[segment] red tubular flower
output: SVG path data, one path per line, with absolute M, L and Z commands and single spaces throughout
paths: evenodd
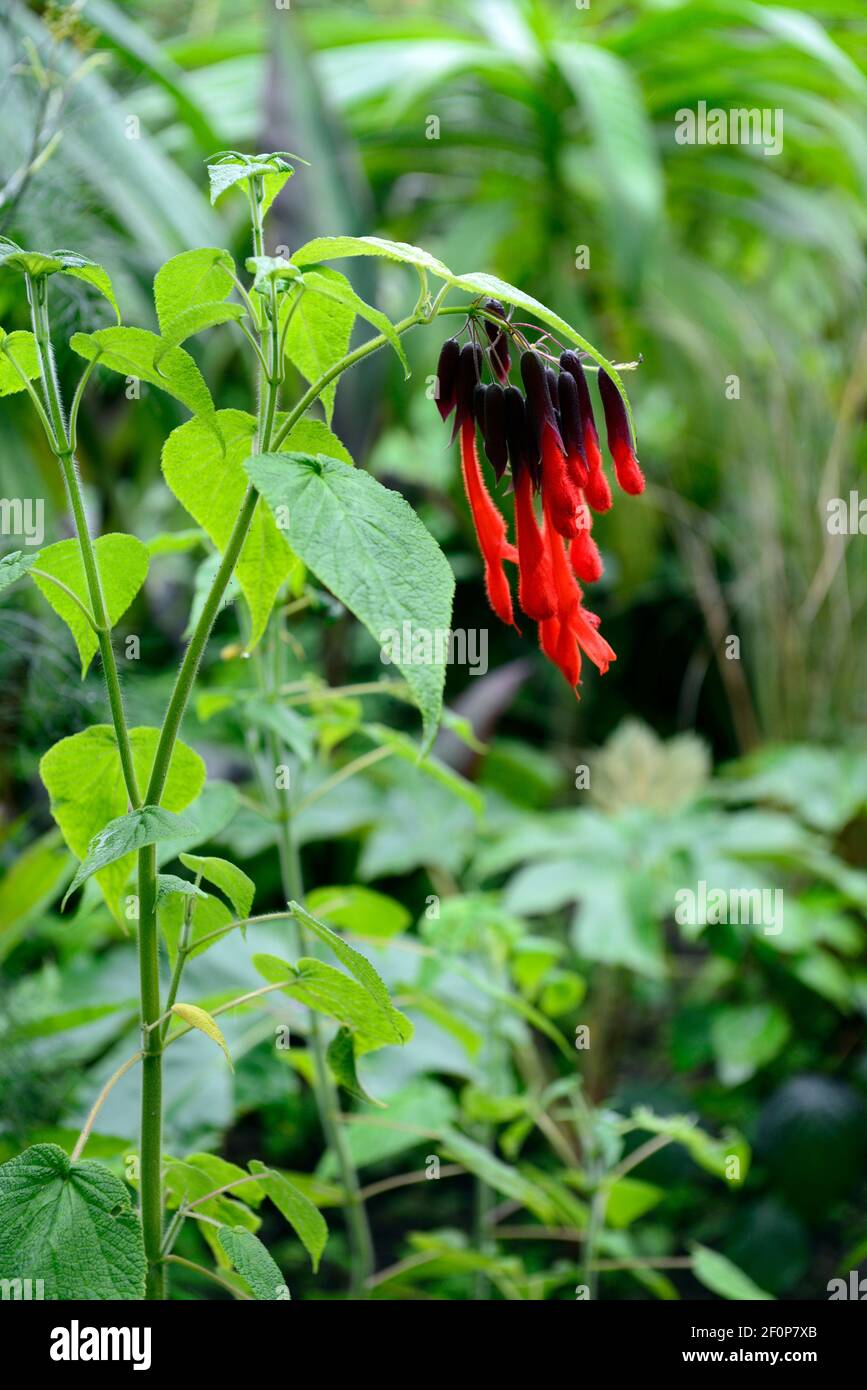
M 599 466 L 591 469 L 584 487 L 584 495 L 591 508 L 598 513 L 604 513 L 610 509 L 613 501 L 610 486 L 600 462 Z
M 579 527 L 579 510 L 582 504 L 580 491 L 576 488 L 569 473 L 566 459 L 555 431 L 546 421 L 542 426 L 542 487 L 548 513 L 555 530 L 568 539 L 576 535 Z
M 486 590 L 491 607 L 501 621 L 510 626 L 515 626 L 511 594 L 503 566 L 504 558 L 512 559 L 515 553 L 507 541 L 506 521 L 498 510 L 485 485 L 476 449 L 474 420 L 470 416 L 461 424 L 461 452 L 463 479 L 484 564 Z
M 581 489 L 586 483 L 588 475 L 588 467 L 584 452 L 584 443 L 578 389 L 576 379 L 569 372 L 561 372 L 557 380 L 560 427 L 566 456 L 567 471 L 574 487 Z
M 581 360 L 577 353 L 567 350 L 561 354 L 560 361 L 561 370 L 569 374 L 575 381 L 577 389 L 584 450 L 587 466 L 590 472 L 595 472 L 601 465 L 601 455 L 589 389 Z
M 597 583 L 603 572 L 603 564 L 599 550 L 591 535 L 592 517 L 589 507 L 582 503 L 579 513 L 579 529 L 570 546 L 570 558 L 574 571 L 578 578 L 587 583 Z
M 604 568 L 599 550 L 588 529 L 584 528 L 578 531 L 577 535 L 572 540 L 570 548 L 570 558 L 575 574 L 583 581 L 587 583 L 595 583 L 601 578 Z
M 620 392 L 607 373 L 600 368 L 598 382 L 605 417 L 608 446 L 613 459 L 618 483 L 627 494 L 638 495 L 645 489 L 645 478 L 635 455 L 632 443 L 632 433 L 625 404 Z
M 570 626 L 582 650 L 602 674 L 606 673 L 611 662 L 616 660 L 616 654 L 597 630 L 598 619 L 579 606 L 572 616 Z
M 558 375 L 540 344 L 521 352 L 520 368 L 525 395 L 508 381 L 510 328 L 501 305 L 490 300 L 484 307 L 497 317 L 483 322 L 491 345 L 485 354 L 474 340 L 459 349 L 453 340 L 444 346 L 438 371 L 442 397 L 437 403 L 444 418 L 455 410 L 454 435 L 459 433 L 464 484 L 484 564 L 486 592 L 492 609 L 505 624 L 515 626 L 513 600 L 504 566 L 506 560 L 518 565 L 518 601 L 523 612 L 538 624 L 539 647 L 577 692 L 585 655 L 603 675 L 617 656 L 599 631 L 599 617 L 584 608 L 581 583 L 597 582 L 603 572 L 602 559 L 591 533 L 592 511 L 605 511 L 612 505 L 611 490 L 603 468 L 588 385 L 578 353 L 563 352 Z M 626 491 L 639 492 L 645 484 L 634 453 L 627 409 L 610 376 L 601 371 L 599 381 L 609 442 L 619 483 Z M 480 426 L 486 455 L 499 484 L 509 468 L 514 495 L 516 546 L 507 541 L 507 525 L 486 486 L 476 446 L 476 423 Z M 481 375 L 486 361 L 495 380 L 485 385 Z M 541 494 L 542 520 L 537 519 L 535 493 Z
M 557 609 L 549 556 L 544 538 L 538 526 L 533 503 L 532 481 L 528 470 L 524 467 L 515 480 L 515 519 L 519 566 L 519 601 L 522 611 L 534 621 L 541 622 L 554 616 Z

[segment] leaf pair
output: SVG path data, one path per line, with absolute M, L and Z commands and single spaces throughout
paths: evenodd
M 69 847 L 82 861 L 73 884 L 78 886 L 94 873 L 109 906 L 118 920 L 122 920 L 121 898 L 133 865 L 132 850 L 164 838 L 196 838 L 197 825 L 176 818 L 200 793 L 205 783 L 206 769 L 200 756 L 180 741 L 175 745 L 161 808 L 145 807 L 142 812 L 125 815 L 128 805 L 115 733 L 110 725 L 96 725 L 55 744 L 40 761 L 40 775 L 51 797 L 51 811 Z M 129 730 L 133 761 L 140 786 L 147 786 L 159 737 L 157 728 L 140 727 Z

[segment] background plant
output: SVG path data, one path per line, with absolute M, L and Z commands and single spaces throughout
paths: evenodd
M 311 802 L 297 817 L 306 880 L 317 885 L 367 883 L 423 923 L 427 896 L 447 888 L 501 894 L 531 934 L 561 940 L 559 969 L 585 980 L 585 999 L 554 1019 L 568 1040 L 588 1015 L 608 1020 L 605 1056 L 587 1055 L 593 1105 L 695 1115 L 715 1138 L 730 1125 L 749 1137 L 756 1157 L 740 1190 L 697 1172 L 674 1143 L 632 1173 L 667 1193 L 628 1230 L 641 1253 L 688 1260 L 690 1240 L 723 1250 L 767 1291 L 823 1298 L 827 1277 L 861 1258 L 862 917 L 853 870 L 863 864 L 863 764 L 851 755 L 863 714 L 863 545 L 828 546 L 823 497 L 858 485 L 861 395 L 863 21 L 859 7 L 836 0 L 808 11 L 773 5 L 598 6 L 582 13 L 538 5 L 405 12 L 295 9 L 292 25 L 266 19 L 259 7 L 121 10 L 88 4 L 69 44 L 51 17 L 13 5 L 2 32 L 12 58 L 4 102 L 34 102 L 34 122 L 4 122 L 23 143 L 3 164 L 4 181 L 28 162 L 41 89 L 21 36 L 33 37 L 45 71 L 80 72 L 66 88 L 61 141 L 28 181 L 2 229 L 22 244 L 83 245 L 108 266 L 131 319 L 144 322 L 157 264 L 190 244 L 248 250 L 241 199 L 228 237 L 201 192 L 200 161 L 223 143 L 292 147 L 311 157 L 306 200 L 286 200 L 276 241 L 295 246 L 313 233 L 368 230 L 425 243 L 452 266 L 481 261 L 557 305 L 617 354 L 646 356 L 635 386 L 644 462 L 658 503 L 599 527 L 612 587 L 601 611 L 621 660 L 575 710 L 542 668 L 497 670 L 527 649 L 491 628 L 490 680 L 449 671 L 449 700 L 470 715 L 486 754 L 444 739 L 437 752 L 476 781 L 486 816 L 390 757 Z M 5 864 L 31 868 L 4 880 L 2 941 L 16 1028 L 5 1049 L 7 1153 L 46 1135 L 72 1146 L 95 1090 L 135 1044 L 116 986 L 131 948 L 100 910 L 77 914 L 74 938 L 52 910 L 70 862 L 49 831 L 35 763 L 50 741 L 107 715 L 95 675 L 81 684 L 53 618 L 18 586 L 3 607 L 2 675 L 7 727 Z M 560 878 L 546 901 L 539 882 L 556 858 L 558 815 L 546 826 L 534 885 L 531 841 L 490 858 L 513 820 L 584 808 L 573 770 L 631 712 L 665 735 L 695 727 L 719 762 L 759 740 L 739 774 L 692 784 L 704 807 L 692 839 L 686 808 L 666 831 L 652 798 L 636 825 L 615 797 L 563 832 L 567 860 L 613 816 L 602 892 L 580 907 L 589 886 Z M 470 536 L 435 413 L 383 354 L 345 378 L 333 423 L 354 456 L 408 492 L 458 574 L 456 625 L 486 623 Z M 269 1043 L 221 1019 L 236 1060 L 235 1081 L 203 1062 L 168 1078 L 167 1149 L 183 1156 L 209 1147 L 310 1173 L 322 1142 L 304 1084 L 275 1063 Z M 163 391 L 126 403 L 122 383 L 97 372 L 80 429 L 88 506 L 102 528 L 153 537 L 190 524 L 169 509 L 158 475 L 161 441 L 181 416 Z M 273 829 L 251 811 L 245 727 L 231 705 L 203 704 L 189 713 L 186 736 L 245 798 L 213 846 L 255 877 L 264 906 L 280 905 Z M 132 725 L 159 721 L 168 680 L 203 547 L 161 556 L 126 621 L 145 636 L 145 659 L 125 689 Z M 783 883 L 792 943 L 709 930 L 688 940 L 670 918 L 673 887 L 720 863 L 736 883 Z M 457 1174 L 447 1182 L 389 1186 L 369 1198 L 381 1270 L 413 1254 L 405 1233 L 471 1231 L 472 1179 Z M 316 595 L 292 620 L 284 683 L 368 684 L 383 672 L 331 604 Z M 673 111 L 698 102 L 785 106 L 787 140 L 780 160 L 673 145 Z M 363 1060 L 365 1084 L 382 1099 L 425 1083 L 430 1105 L 458 1097 L 475 1061 L 407 1005 L 417 1027 L 414 1045 Z M 3 496 L 42 493 L 62 511 L 55 466 L 17 395 L 0 417 Z M 245 409 L 251 393 L 242 337 L 230 328 L 191 344 L 220 401 Z M 221 697 L 256 686 L 230 608 L 206 662 L 206 685 Z M 404 706 L 355 695 L 292 707 L 334 735 L 362 716 L 401 721 Z M 118 1085 L 88 1152 L 127 1153 L 136 1127 Z M 426 1141 L 360 1167 L 368 1188 L 417 1172 L 437 1144 Z M 386 1280 L 382 1296 L 469 1295 L 476 1287 L 454 1250 L 447 1283 Z M 91 330 L 99 311 L 87 285 L 71 280 L 53 307 L 58 328 Z M 538 1274 L 571 1248 L 562 1240 L 505 1236 L 498 1246 Z M 803 1182 L 813 1144 L 842 1157 L 833 1181 L 810 1197 Z M 358 734 L 309 771 L 310 787 L 375 746 Z M 410 950 L 365 946 L 386 980 L 406 985 Z M 352 264 L 357 292 L 391 309 L 391 277 Z M 342 1236 L 335 1226 L 316 1288 L 344 1289 Z M 309 1278 L 266 1214 L 266 1232 L 295 1293 Z M 188 968 L 218 999 L 231 984 L 210 951 Z M 602 1297 L 648 1296 L 627 1270 L 599 1273 Z M 516 1165 L 560 1163 L 536 1127 Z M 466 1114 L 467 1136 L 489 1144 L 508 1123 Z M 643 786 L 660 775 L 656 756 L 640 776 L 633 741 L 620 778 Z M 416 374 L 427 374 L 435 345 L 405 340 Z M 663 1271 L 682 1297 L 700 1293 L 688 1268 Z M 815 575 L 834 580 L 814 614 L 804 606 Z M 253 989 L 252 942 L 230 968 Z M 209 1297 L 197 1275 L 177 1267 L 174 1286 Z M 740 633 L 742 662 L 725 662 L 719 638 Z M 340 1200 L 333 1174 L 311 1188 L 320 1204 Z M 26 329 L 20 297 L 9 296 L 3 324 Z M 741 402 L 725 401 L 720 382 L 739 371 Z M 579 92 L 566 46 L 595 80 Z M 554 1042 L 534 1037 L 548 1068 L 560 1073 Z M 574 271 L 576 245 L 590 245 L 592 274 Z M 727 1055 L 737 1034 L 752 1038 L 748 1061 Z M 180 1248 L 200 1261 L 202 1241 L 187 1229 Z M 616 872 L 653 827 L 633 872 Z M 123 135 L 130 111 L 142 118 L 138 144 Z M 741 852 L 753 833 L 765 858 L 756 865 Z M 440 113 L 441 140 L 426 138 L 429 114 Z M 417 1127 L 439 1132 L 434 1108 Z

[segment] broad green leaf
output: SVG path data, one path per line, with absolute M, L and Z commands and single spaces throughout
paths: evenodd
M 297 977 L 298 973 L 294 967 L 280 958 L 266 953 L 260 953 L 253 956 L 251 962 L 259 974 L 270 984 L 284 983 L 287 988 Z
M 101 1164 L 88 1160 L 72 1163 L 62 1149 L 52 1144 L 37 1144 L 0 1166 L 0 1280 L 44 1280 L 44 1298 L 56 1300 L 139 1300 L 145 1297 L 146 1265 L 140 1221 L 132 1209 L 128 1191 L 119 1178 Z
M 322 455 L 291 453 L 252 456 L 244 467 L 270 508 L 284 520 L 286 540 L 305 564 L 365 626 L 377 642 L 383 642 L 394 632 L 407 635 L 406 661 L 397 663 L 423 716 L 425 752 L 435 736 L 442 706 L 445 666 L 442 644 L 434 644 L 433 662 L 416 664 L 412 660 L 413 642 L 450 627 L 454 578 L 447 559 L 403 496 L 384 487 L 368 473 Z
M 235 161 L 229 160 L 208 165 L 211 204 L 215 204 L 223 194 L 238 183 L 254 175 L 262 176 L 263 186 L 262 209 L 263 216 L 267 213 L 276 197 L 294 172 L 292 168 L 285 165 L 276 168 L 273 163 L 253 158 L 242 157 Z
M 149 563 L 148 548 L 134 536 L 121 533 L 111 533 L 97 538 L 94 547 L 110 624 L 115 625 L 130 606 L 145 581 Z M 36 567 L 60 581 L 92 612 L 84 565 L 78 540 L 73 538 L 54 543 L 40 551 Z M 97 636 L 74 600 L 55 584 L 33 573 L 32 579 L 48 603 L 69 627 L 79 652 L 83 679 L 98 648 Z
M 402 933 L 412 923 L 411 915 L 401 902 L 361 885 L 350 885 L 318 888 L 306 896 L 308 910 L 328 918 L 332 924 L 358 935 L 387 939 Z
M 255 417 L 239 410 L 220 410 L 214 417 L 222 438 L 225 453 L 204 421 L 194 418 L 172 432 L 164 445 L 162 460 L 164 476 L 175 496 L 221 552 L 226 548 L 249 484 L 243 465 L 252 448 L 256 429 Z M 250 610 L 251 628 L 248 650 L 254 647 L 264 631 L 276 597 L 294 564 L 293 553 L 266 506 L 258 505 L 239 558 L 235 573 Z
M 771 1301 L 773 1296 L 762 1289 L 726 1257 L 700 1244 L 694 1244 L 692 1270 L 697 1280 L 712 1292 L 726 1299 L 740 1301 Z
M 392 1006 L 386 986 L 374 968 L 366 958 L 347 943 L 340 936 L 293 900 L 287 905 L 301 927 L 321 940 L 336 957 L 383 1008 L 388 1009 Z
M 331 267 L 321 267 L 304 272 L 304 286 L 295 291 L 303 300 L 313 294 L 350 308 L 356 316 L 366 321 L 385 337 L 400 359 L 407 379 L 411 374 L 409 364 L 399 335 L 386 315 L 368 304 L 358 295 L 347 278 Z M 303 302 L 296 312 L 301 313 Z
M 198 1202 L 197 1211 L 224 1224 L 241 1225 L 254 1233 L 260 1226 L 262 1221 L 251 1208 L 265 1199 L 264 1190 L 254 1181 L 246 1181 L 235 1190 L 201 1201 L 221 1186 L 248 1176 L 237 1166 L 208 1154 L 192 1154 L 182 1161 L 174 1160 L 167 1163 L 165 1171 L 165 1185 L 170 1208 L 177 1208 L 182 1201 Z
M 159 874 L 157 880 L 157 896 L 156 900 L 158 907 L 169 895 L 178 895 L 182 897 L 194 897 L 205 901 L 209 895 L 191 881 L 172 874 Z
M 206 544 L 206 538 L 204 532 L 199 528 L 189 528 L 180 531 L 159 533 L 148 540 L 146 544 L 148 552 L 151 557 L 167 554 L 175 554 L 186 553 Z
M 286 324 L 284 343 L 285 356 L 311 385 L 346 354 L 355 320 L 355 308 L 350 304 L 315 291 L 299 288 L 281 302 L 281 326 Z M 327 385 L 320 397 L 329 423 L 332 417 L 337 383 L 336 379 Z
M 60 274 L 75 278 L 92 285 L 108 302 L 114 310 L 118 324 L 121 324 L 121 312 L 114 291 L 110 276 L 103 267 L 89 259 L 68 251 L 58 251 L 53 254 L 61 261 Z
M 276 1301 L 290 1299 L 289 1291 L 279 1268 L 263 1244 L 250 1232 L 240 1227 L 235 1228 L 223 1227 L 218 1233 L 220 1243 L 233 1267 L 249 1287 L 256 1299 L 262 1301 Z
M 653 1184 L 629 1177 L 620 1177 L 607 1188 L 607 1196 L 605 1208 L 605 1221 L 616 1230 L 624 1230 L 635 1221 L 658 1205 L 666 1195 L 665 1190 Z
M 94 725 L 55 744 L 40 761 L 40 776 L 51 798 L 51 811 L 68 846 L 79 859 L 84 859 L 91 839 L 110 821 L 123 814 L 128 805 L 114 729 L 109 725 Z M 200 756 L 182 742 L 176 742 L 163 797 L 163 805 L 170 811 L 182 811 L 199 795 L 205 783 L 206 769 Z M 130 740 L 139 788 L 147 786 L 159 737 L 159 729 L 144 727 L 130 729 Z M 111 910 L 119 916 L 119 901 L 133 865 L 130 859 L 118 861 L 99 873 L 97 879 Z
M 162 335 L 162 346 L 154 353 L 154 367 L 159 368 L 167 352 L 187 339 L 209 328 L 226 322 L 239 320 L 245 316 L 246 310 L 242 305 L 231 303 L 206 303 L 191 307 L 176 318 L 170 321 Z
M 723 1084 L 730 1087 L 739 1085 L 748 1080 L 761 1068 L 778 1056 L 790 1036 L 791 1029 L 788 1017 L 781 1007 L 768 1001 L 751 1004 L 724 1006 L 715 1013 L 711 1023 L 711 1040 L 715 1056 L 718 1075 Z
M 0 396 L 16 393 L 25 389 L 25 385 L 21 378 L 21 373 L 28 380 L 37 379 L 41 373 L 38 351 L 35 339 L 30 331 L 15 331 L 9 334 L 0 329 Z M 19 370 L 16 371 L 13 360 Z
M 293 170 L 283 169 L 285 170 L 271 170 L 263 176 L 263 193 L 261 207 L 263 216 L 267 215 L 274 201 L 294 172 Z
M 176 1002 L 172 1006 L 171 1011 L 192 1028 L 201 1032 L 217 1044 L 223 1052 L 232 1070 L 234 1070 L 231 1056 L 224 1035 L 212 1015 L 202 1008 L 193 1004 Z
M 257 1181 L 251 1180 L 243 1168 L 215 1154 L 198 1152 L 186 1155 L 183 1161 L 184 1166 L 197 1172 L 206 1186 L 202 1186 L 198 1195 L 204 1195 L 209 1191 L 244 1178 L 243 1187 L 238 1188 L 237 1197 L 243 1199 L 244 1203 L 257 1206 L 265 1199 L 266 1194 L 264 1186 Z M 192 1190 L 188 1194 L 193 1197 Z
M 231 862 L 216 856 L 200 856 L 183 853 L 179 856 L 183 864 L 208 882 L 214 884 L 226 897 L 232 905 L 238 918 L 249 917 L 255 892 L 255 885 L 252 879 L 242 870 Z
M 0 592 L 27 574 L 32 565 L 37 564 L 39 552 L 33 551 L 29 552 L 15 551 L 3 556 L 0 560 Z
M 192 917 L 189 938 L 190 957 L 198 953 L 195 946 L 205 937 L 214 932 L 230 926 L 234 919 L 233 912 L 222 899 L 212 894 L 203 894 L 201 898 L 197 897 L 192 909 Z M 159 905 L 158 916 L 159 926 L 166 943 L 170 964 L 174 967 L 176 961 L 188 903 L 180 894 L 166 896 Z M 216 937 L 201 949 L 206 950 L 212 945 L 216 945 L 221 938 Z
M 518 1202 L 532 1212 L 544 1223 L 549 1223 L 556 1218 L 556 1210 L 551 1200 L 543 1190 L 530 1181 L 517 1169 L 505 1163 L 481 1144 L 467 1138 L 454 1128 L 446 1127 L 443 1132 L 441 1141 L 446 1150 L 463 1166 L 497 1191 Z
M 158 271 L 154 280 L 154 300 L 160 331 L 164 337 L 170 324 L 192 309 L 224 301 L 234 288 L 233 274 L 234 264 L 229 252 L 221 248 L 205 247 L 183 252 L 167 261 Z
M 383 1106 L 383 1102 L 377 1100 L 365 1091 L 357 1075 L 356 1059 L 353 1033 L 348 1027 L 340 1027 L 327 1048 L 327 1061 L 332 1074 L 339 1085 L 356 1099 L 377 1106 Z
M 194 360 L 182 348 L 173 347 L 160 356 L 159 368 L 155 364 L 155 354 L 162 353 L 163 343 L 159 336 L 143 329 L 123 326 L 103 329 L 91 334 L 75 333 L 70 341 L 71 349 L 87 360 L 93 361 L 126 377 L 146 381 L 173 396 L 188 408 L 193 415 L 202 417 L 209 429 L 216 433 L 213 402 L 208 389 Z
M 293 253 L 292 259 L 299 266 L 311 265 L 322 261 L 360 256 L 372 256 L 412 265 L 432 273 L 442 279 L 452 280 L 452 272 L 440 261 L 421 248 L 407 243 L 392 241 L 371 236 L 355 237 L 345 236 L 315 238 Z
M 89 258 L 68 250 L 61 249 L 47 255 L 39 252 L 25 251 L 3 237 L 0 241 L 0 267 L 5 267 L 36 278 L 59 273 L 87 282 L 96 288 L 111 305 L 120 324 L 121 316 L 110 277 L 104 268 Z
M 62 902 L 63 907 L 70 895 L 92 875 L 139 849 L 195 831 L 195 826 L 178 815 L 159 806 L 146 805 L 111 821 L 92 839 L 85 858 L 79 866 Z
M 358 1034 L 358 1051 L 363 1052 L 391 1044 L 403 1044 L 411 1039 L 412 1023 L 390 1004 L 385 1006 L 376 1001 L 367 989 L 337 969 L 314 958 L 301 958 L 295 968 L 271 955 L 253 955 L 252 964 L 269 983 L 278 983 L 285 979 L 286 992 L 311 1008 L 327 1015 Z
M 57 256 L 34 251 L 28 251 L 9 243 L 0 245 L 0 268 L 10 269 L 35 279 L 43 276 L 58 273 L 63 265 Z
M 241 161 L 209 164 L 208 169 L 211 205 L 214 205 L 231 187 L 257 173 L 264 175 L 271 172 L 270 166 L 253 162 Z
M 328 1227 L 318 1208 L 286 1176 L 268 1167 L 257 1159 L 249 1163 L 250 1172 L 260 1177 L 260 1184 L 264 1191 L 296 1233 L 310 1256 L 314 1272 L 318 1270 L 320 1259 L 328 1238 Z
M 0 935 L 25 925 L 52 902 L 71 876 L 73 862 L 57 829 L 53 828 L 31 843 L 17 856 L 0 881 Z

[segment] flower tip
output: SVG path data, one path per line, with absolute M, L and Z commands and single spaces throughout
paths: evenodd
M 619 486 L 626 493 L 630 495 L 639 495 L 644 491 L 646 483 L 645 477 L 633 452 L 629 449 L 618 451 L 618 455 L 614 457 L 615 472 Z

